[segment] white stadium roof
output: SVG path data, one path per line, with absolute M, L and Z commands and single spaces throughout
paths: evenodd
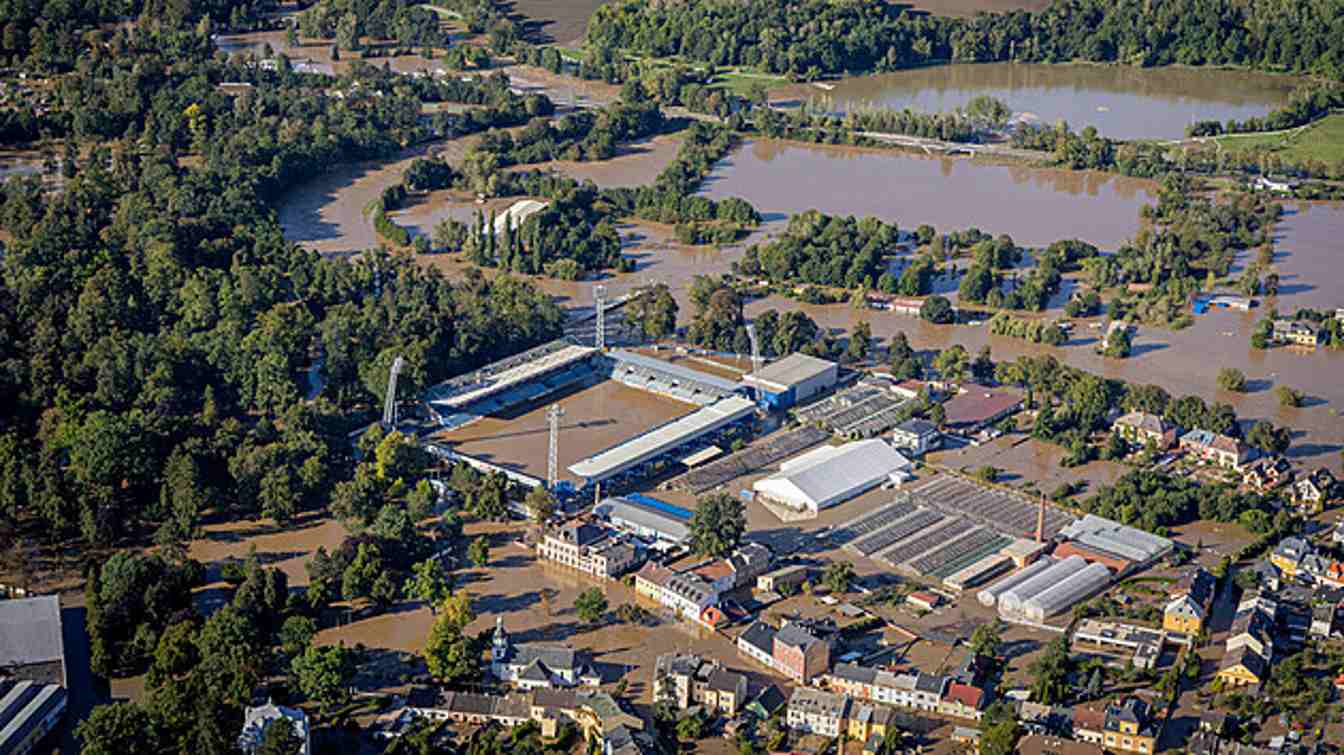
M 571 473 L 587 481 L 599 481 L 628 470 L 701 436 L 708 434 L 751 414 L 755 409 L 754 403 L 739 396 L 732 396 L 706 406 L 576 463 L 568 467 Z
M 766 497 L 794 507 L 816 510 L 847 499 L 888 480 L 893 475 L 910 469 L 912 463 L 882 439 L 871 439 L 838 446 L 822 446 L 782 464 L 779 473 L 758 481 L 753 486 L 754 490 Z

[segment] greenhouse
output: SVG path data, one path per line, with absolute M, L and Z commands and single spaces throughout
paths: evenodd
M 1076 603 L 1094 594 L 1102 589 L 1110 582 L 1111 572 L 1107 567 L 1099 563 L 1093 563 L 1025 601 L 1023 605 L 1023 613 L 1028 620 L 1038 622 L 1067 610 Z
M 1004 592 L 1017 586 L 1030 579 L 1056 563 L 1054 559 L 1047 557 L 1042 558 L 992 584 L 979 591 L 978 596 L 979 602 L 986 607 L 993 607 Z
M 1087 563 L 1081 556 L 1072 556 L 1056 563 L 1022 583 L 1000 594 L 998 600 L 1000 614 L 1005 617 L 1022 615 L 1027 601 L 1087 567 Z

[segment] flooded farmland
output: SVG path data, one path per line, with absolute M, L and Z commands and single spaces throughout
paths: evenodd
M 1024 245 L 1044 245 L 1059 239 L 1080 238 L 1106 249 L 1113 249 L 1137 231 L 1140 207 L 1153 199 L 1153 182 L 1108 174 L 983 164 L 962 158 L 936 158 L 886 151 L 752 139 L 717 166 L 702 192 L 715 199 L 736 196 L 747 200 L 769 217 L 816 209 L 829 214 L 873 216 L 911 228 L 927 222 L 943 232 L 975 227 L 994 233 L 1006 233 Z
M 1344 229 L 1344 203 L 1297 203 L 1286 206 L 1284 220 L 1280 223 L 1275 239 L 1276 252 L 1274 264 L 1280 275 L 1280 285 L 1276 304 L 1281 312 L 1289 314 L 1304 307 L 1329 311 L 1344 305 L 1344 288 L 1340 281 L 1340 272 L 1344 267 L 1344 241 L 1340 238 Z
M 1260 116 L 1283 104 L 1302 80 L 1291 77 L 1235 71 L 1172 67 L 1147 69 L 1123 66 L 987 63 L 932 66 L 886 74 L 855 77 L 809 86 L 793 86 L 775 94 L 804 100 L 813 99 L 842 111 L 869 105 L 940 113 L 963 107 L 975 96 L 988 95 L 1002 100 L 1023 120 L 1051 124 L 1064 119 L 1076 130 L 1093 125 L 1105 136 L 1118 139 L 1180 139 L 1191 121 L 1212 119 L 1222 121 Z

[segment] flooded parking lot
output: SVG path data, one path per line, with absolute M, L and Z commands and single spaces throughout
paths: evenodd
M 1184 136 L 1186 127 L 1195 120 L 1241 120 L 1261 116 L 1286 103 L 1293 90 L 1305 82 L 1299 78 L 1239 71 L 1177 67 L 1149 68 L 1116 65 L 1003 63 L 935 65 L 887 74 L 852 77 L 810 86 L 795 86 L 776 92 L 777 96 L 816 101 L 839 111 L 875 106 L 931 112 L 946 112 L 961 108 L 976 96 L 987 95 L 1003 100 L 1020 120 L 1050 125 L 1064 119 L 1075 131 L 1094 125 L 1104 136 L 1116 139 L 1176 139 Z
M 718 165 L 701 192 L 712 198 L 742 197 L 772 219 L 812 209 L 831 214 L 878 217 L 909 229 L 925 222 L 944 232 L 972 227 L 1010 235 L 1019 243 L 1041 246 L 1063 238 L 1080 238 L 1110 250 L 1137 232 L 1140 207 L 1153 200 L 1153 182 L 1100 173 L 992 165 L 961 158 L 926 157 L 888 151 L 751 139 Z

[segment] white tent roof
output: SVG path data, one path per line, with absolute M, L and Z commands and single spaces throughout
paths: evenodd
M 911 462 L 881 439 L 870 439 L 839 446 L 825 446 L 811 451 L 782 464 L 780 472 L 756 482 L 753 489 L 771 498 L 810 508 L 820 508 L 853 492 L 883 481 L 895 473 L 911 469 Z

